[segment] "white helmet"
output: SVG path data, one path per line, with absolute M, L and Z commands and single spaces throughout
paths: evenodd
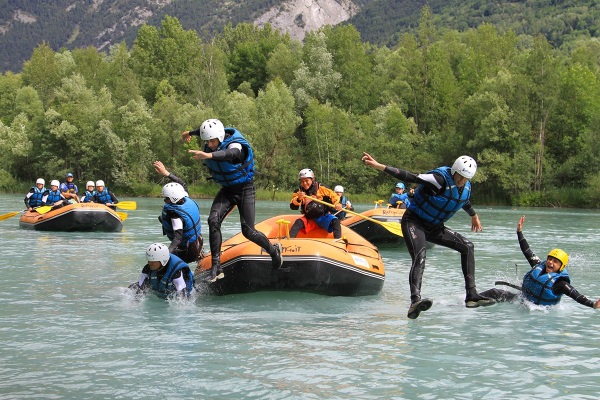
M 220 120 L 216 119 L 208 119 L 201 124 L 200 131 L 200 138 L 203 140 L 208 140 L 216 138 L 221 142 L 224 140 L 225 134 L 224 126 Z
M 36 185 L 39 184 L 45 185 L 45 180 L 42 178 L 38 178 L 36 181 Z
M 50 186 L 58 186 L 56 187 L 60 186 L 60 182 L 59 181 L 55 179 L 56 180 L 52 180 L 50 184 Z
M 169 198 L 172 203 L 176 203 L 183 198 L 189 196 L 182 185 L 174 182 L 170 182 L 165 185 L 162 190 L 162 197 Z
M 341 185 L 337 185 L 336 187 L 335 185 L 334 192 L 338 193 L 339 192 L 344 193 L 344 189 Z
M 86 184 L 86 188 L 90 186 L 95 186 L 93 181 L 88 181 Z
M 310 169 L 306 168 L 308 169 L 302 169 L 299 173 L 299 179 L 308 178 L 314 179 L 315 177 L 314 172 Z
M 456 159 L 451 169 L 451 174 L 458 173 L 464 177 L 468 179 L 472 179 L 475 174 L 477 169 L 477 165 L 475 160 L 471 157 L 463 155 Z
M 168 247 L 161 243 L 152 243 L 146 251 L 146 255 L 147 261 L 160 261 L 162 266 L 165 266 L 169 260 L 170 256 L 169 252 Z
M 96 183 L 96 187 L 102 186 L 103 188 L 105 185 L 103 180 L 97 180 Z

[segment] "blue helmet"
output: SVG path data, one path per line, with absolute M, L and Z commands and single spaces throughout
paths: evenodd
M 405 187 L 404 183 L 400 182 L 398 182 L 395 186 L 396 188 L 405 189 Z
M 73 177 L 73 174 L 69 172 L 69 173 L 66 174 L 66 177 Z

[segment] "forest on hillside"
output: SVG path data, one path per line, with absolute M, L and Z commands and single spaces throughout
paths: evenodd
M 331 186 L 341 183 L 349 193 L 389 194 L 393 178 L 365 167 L 359 161 L 364 150 L 381 162 L 419 173 L 452 161 L 464 153 L 475 158 L 480 166 L 476 176 L 474 197 L 524 205 L 598 207 L 600 203 L 600 42 L 595 39 L 580 40 L 567 50 L 554 48 L 543 35 L 531 36 L 517 35 L 487 23 L 463 32 L 437 28 L 429 8 L 423 7 L 417 33 L 403 35 L 395 49 L 365 43 L 352 25 L 330 27 L 308 34 L 303 44 L 268 27 L 258 28 L 250 24 L 229 25 L 211 41 L 204 40 L 194 31 L 184 29 L 178 19 L 166 16 L 159 27 L 143 25 L 130 49 L 125 43 L 113 46 L 107 55 L 91 47 L 55 52 L 48 44 L 39 45 L 20 73 L 5 73 L 0 78 L 0 188 L 10 190 L 23 182 L 34 182 L 36 178 L 59 179 L 68 171 L 75 173 L 77 182 L 102 179 L 111 187 L 142 195 L 157 183 L 151 162 L 157 159 L 200 190 L 211 190 L 206 169 L 189 157 L 187 150 L 200 144 L 181 142 L 181 131 L 197 128 L 204 119 L 217 118 L 243 132 L 255 149 L 258 188 L 290 192 L 297 184 L 297 173 L 302 168 L 313 168 L 319 181 Z

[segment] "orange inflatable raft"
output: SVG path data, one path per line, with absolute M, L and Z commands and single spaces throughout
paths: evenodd
M 74 203 L 47 212 L 42 214 L 36 211 L 27 211 L 21 215 L 19 223 L 20 227 L 30 229 L 48 231 L 97 231 L 118 232 L 122 230 L 122 221 L 117 212 L 102 204 L 92 203 Z
M 200 291 L 223 295 L 269 290 L 292 291 L 302 291 L 334 296 L 349 296 L 372 295 L 379 293 L 383 287 L 385 276 L 384 264 L 376 247 L 354 231 L 346 227 L 342 227 L 343 239 L 333 239 L 332 234 L 318 228 L 307 234 L 301 232 L 297 238 L 289 239 L 289 228 L 300 215 L 283 215 L 268 219 L 256 225 L 256 229 L 264 233 L 271 242 L 280 242 L 283 247 L 283 266 L 279 269 L 272 268 L 270 255 L 257 245 L 245 238 L 241 232 L 223 242 L 221 250 L 221 264 L 225 277 L 209 284 L 203 281 L 211 266 L 210 253 L 199 262 L 195 273 Z

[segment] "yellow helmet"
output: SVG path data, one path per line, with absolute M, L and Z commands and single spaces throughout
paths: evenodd
M 548 256 L 550 256 L 559 260 L 562 264 L 558 272 L 562 272 L 566 267 L 568 263 L 568 254 L 564 251 L 560 249 L 556 248 L 548 252 Z

